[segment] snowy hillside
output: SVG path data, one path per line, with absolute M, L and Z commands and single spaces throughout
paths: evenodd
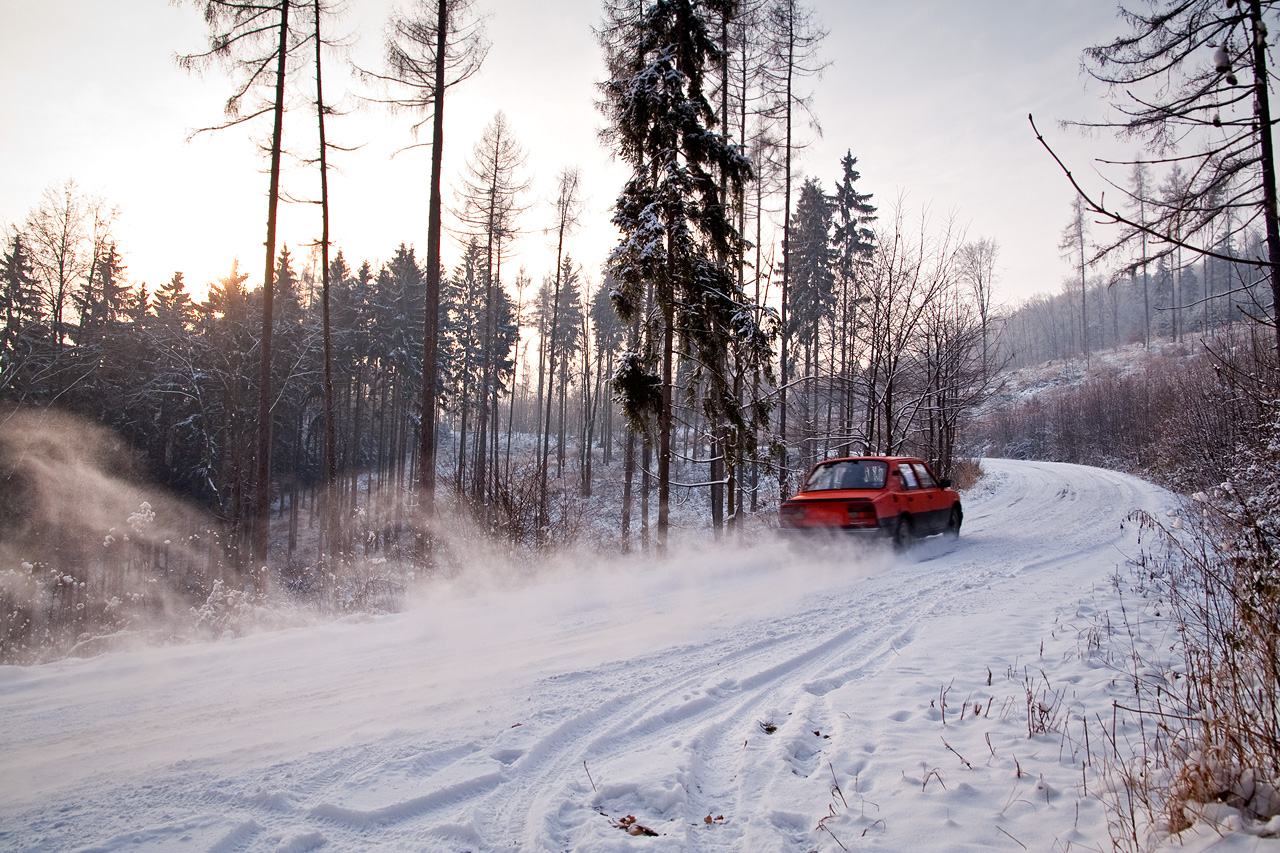
M 637 561 L 574 567 L 529 581 L 492 573 L 452 588 L 430 588 L 408 612 L 200 645 L 169 647 L 0 672 L 0 850 L 31 851 L 576 850 L 905 851 L 1110 849 L 1101 778 L 1086 752 L 1080 715 L 1111 714 L 1111 698 L 1124 695 L 1123 658 L 1098 631 L 1102 612 L 1118 607 L 1115 568 L 1138 551 L 1130 511 L 1163 512 L 1174 504 L 1167 492 L 1120 474 L 1064 464 L 986 461 L 988 476 L 966 499 L 966 526 L 959 541 L 927 540 L 905 559 L 849 542 L 815 552 L 769 541 L 684 554 L 664 564 Z M 1029 717 L 1028 696 L 1050 707 Z

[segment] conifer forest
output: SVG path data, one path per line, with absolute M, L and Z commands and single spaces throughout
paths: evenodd
M 382 23 L 385 41 L 378 67 L 347 67 L 327 0 L 189 0 L 183 8 L 204 20 L 207 40 L 177 61 L 194 74 L 216 68 L 229 81 L 224 111 L 199 132 L 260 138 L 265 209 L 262 256 L 226 258 L 227 274 L 212 281 L 131 279 L 114 204 L 69 180 L 51 184 L 30 211 L 9 211 L 0 264 L 0 524 L 5 570 L 0 635 L 14 661 L 111 633 L 146 609 L 190 612 L 214 627 L 225 612 L 279 594 L 334 610 L 393 609 L 414 576 L 448 574 L 465 548 L 495 548 L 522 561 L 567 545 L 662 553 L 679 537 L 719 537 L 774 523 L 777 503 L 820 458 L 865 453 L 921 455 L 949 478 L 982 453 L 970 425 L 1011 368 L 1267 323 L 1273 287 L 1257 272 L 1280 258 L 1253 197 L 1262 185 L 1251 124 L 1240 118 L 1228 171 L 1144 161 L 1122 176 L 1125 210 L 1075 202 L 1061 242 L 1079 277 L 1016 306 L 997 297 L 1001 243 L 861 178 L 856 139 L 837 163 L 799 156 L 821 125 L 810 92 L 831 57 L 822 23 L 801 0 L 604 0 L 593 28 L 603 61 L 597 101 L 601 141 L 627 172 L 610 213 L 617 238 L 599 269 L 575 261 L 586 178 L 570 163 L 557 172 L 553 198 L 533 196 L 520 132 L 500 110 L 474 140 L 451 135 L 450 111 L 488 57 L 485 10 L 469 0 L 415 0 Z M 421 147 L 419 199 L 428 212 L 427 234 L 386 234 L 385 263 L 348 255 L 331 224 L 327 177 L 345 153 L 333 135 L 349 119 L 330 80 L 359 80 L 363 101 L 394 112 Z M 285 245 L 277 229 L 279 207 L 303 204 L 313 213 L 312 243 Z M 510 256 L 514 239 L 541 228 L 555 259 L 537 270 Z M 318 191 L 305 199 L 283 179 L 282 159 L 304 161 Z M 461 173 L 444 174 L 440 150 L 469 150 Z M 55 488 L 80 492 L 77 513 L 54 508 Z M 1230 197 L 1211 217 L 1207 199 Z

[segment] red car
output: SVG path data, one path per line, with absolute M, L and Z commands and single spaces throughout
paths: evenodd
M 959 494 L 951 488 L 950 480 L 937 478 L 926 463 L 917 458 L 873 456 L 823 460 L 812 468 L 799 492 L 780 506 L 780 525 L 784 530 L 865 532 L 887 535 L 900 551 L 909 548 L 914 538 L 940 533 L 958 537 L 963 516 Z

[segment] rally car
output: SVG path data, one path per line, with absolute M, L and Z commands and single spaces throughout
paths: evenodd
M 914 538 L 942 533 L 952 537 L 958 536 L 963 518 L 960 497 L 947 479 L 938 479 L 923 460 L 911 457 L 866 456 L 823 460 L 812 468 L 798 493 L 780 505 L 780 526 L 785 531 L 832 531 L 875 534 L 889 537 L 897 549 L 908 549 Z

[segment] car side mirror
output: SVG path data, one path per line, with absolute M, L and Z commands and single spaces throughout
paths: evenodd
M 948 478 L 942 478 L 940 481 L 940 486 L 945 489 L 947 488 L 951 488 L 953 482 Z

